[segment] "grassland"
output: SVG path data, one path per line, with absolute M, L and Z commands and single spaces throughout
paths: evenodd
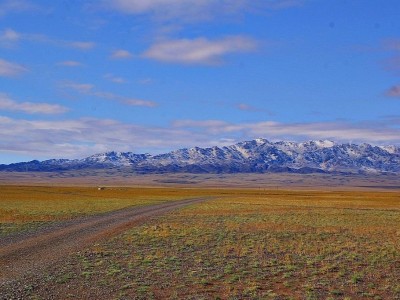
M 135 188 L 135 189 L 125 187 L 119 188 L 107 188 L 103 190 L 98 190 L 97 187 L 59 187 L 37 186 L 0 186 L 0 237 L 19 231 L 34 229 L 48 223 L 71 219 L 81 216 L 97 214 L 115 210 L 130 206 L 147 205 L 159 203 L 166 201 L 184 199 L 206 194 L 208 192 L 185 190 L 181 190 L 178 194 L 175 189 L 154 188 L 150 189 Z
M 84 187 L 101 185 L 106 186 L 145 187 L 169 187 L 174 188 L 178 187 L 203 188 L 255 188 L 276 189 L 309 190 L 311 186 L 313 189 L 326 190 L 400 190 L 400 184 L 398 174 L 392 174 L 381 175 L 371 174 L 301 174 L 279 173 L 268 173 L 258 174 L 254 173 L 232 174 L 196 174 L 184 173 L 162 174 L 140 174 L 134 173 L 130 170 L 111 170 L 82 170 L 63 172 L 0 172 L 0 185 L 20 185 L 35 186 L 39 185 L 48 186 L 80 186 Z
M 36 299 L 59 297 L 67 298 L 120 299 L 400 299 L 400 192 L 275 191 L 227 189 L 221 190 L 143 189 L 139 191 L 131 189 L 147 201 L 159 201 L 164 192 L 170 199 L 202 194 L 218 196 L 215 200 L 197 204 L 152 220 L 104 243 L 96 244 L 72 257 L 62 265 L 49 271 L 40 286 L 27 285 L 26 296 Z M 90 207 L 82 210 L 90 211 Z

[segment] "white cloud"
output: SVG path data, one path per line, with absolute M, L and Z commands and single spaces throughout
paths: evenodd
M 63 43 L 64 43 L 68 46 L 81 50 L 89 50 L 93 49 L 96 45 L 94 42 L 90 42 L 76 41 L 68 42 L 64 41 Z
M 111 54 L 111 58 L 114 59 L 128 59 L 132 57 L 133 56 L 129 51 L 121 49 L 117 50 L 116 50 Z
M 384 41 L 383 42 L 383 50 L 387 51 L 391 54 L 390 57 L 385 60 L 383 64 L 385 70 L 386 70 L 395 74 L 396 75 L 400 75 L 400 39 L 388 39 Z
M 257 111 L 257 107 L 256 109 L 255 107 L 248 104 L 242 103 L 241 103 L 237 105 L 237 107 L 239 110 L 246 111 Z
M 346 122 L 331 122 L 309 123 L 283 123 L 271 121 L 252 123 L 243 123 L 237 124 L 216 120 L 197 121 L 189 120 L 175 121 L 173 125 L 176 128 L 190 128 L 199 132 L 206 134 L 234 139 L 238 137 L 244 137 L 248 139 L 259 137 L 263 137 L 273 139 L 290 139 L 297 140 L 320 139 L 330 139 L 340 141 L 368 142 L 373 143 L 400 143 L 400 129 L 396 127 L 390 122 L 385 123 L 367 122 L 361 124 Z
M 81 63 L 77 61 L 74 61 L 71 60 L 67 61 L 63 61 L 56 64 L 60 66 L 73 67 L 77 67 L 82 66 L 82 63 Z
M 248 112 L 259 113 L 263 113 L 266 115 L 271 116 L 275 115 L 274 113 L 267 109 L 256 107 L 252 105 L 245 103 L 240 103 L 236 105 L 236 108 L 242 111 Z
M 85 51 L 93 49 L 96 45 L 96 43 L 89 41 L 71 41 L 59 39 L 51 38 L 46 35 L 42 34 L 31 34 L 21 33 L 14 30 L 10 28 L 8 28 L 1 33 L 0 38 L 0 45 L 7 47 L 15 46 L 17 42 L 22 41 L 27 41 L 39 43 L 49 44 L 54 46 L 63 47 L 67 47 Z
M 158 105 L 155 102 L 151 101 L 144 100 L 138 99 L 127 99 L 123 101 L 125 104 L 133 106 L 140 106 L 151 107 L 155 107 Z
M 144 57 L 161 61 L 166 62 L 190 64 L 216 64 L 221 62 L 223 56 L 231 53 L 246 52 L 255 50 L 257 46 L 256 41 L 250 38 L 241 36 L 232 36 L 217 40 L 210 40 L 205 38 L 189 39 L 167 40 L 158 42 L 150 47 L 143 55 Z
M 68 83 L 63 83 L 61 86 L 65 88 L 69 88 L 74 90 L 80 93 L 87 93 L 91 92 L 94 88 L 94 85 L 90 84 L 77 83 L 73 82 L 66 82 Z
M 1 34 L 1 38 L 2 40 L 13 41 L 18 41 L 20 38 L 20 34 L 13 30 L 8 28 L 9 29 L 4 30 L 2 36 Z
M 245 103 L 244 103 L 237 104 L 236 108 L 242 111 L 255 112 L 268 112 L 267 110 L 259 108 L 249 104 Z
M 144 1 L 138 0 L 114 0 L 112 1 L 107 1 L 112 8 L 122 13 L 129 14 L 163 14 L 165 18 L 166 16 L 172 17 L 192 15 L 194 12 L 203 13 L 203 11 L 207 10 L 216 2 L 212 0 L 148 0 Z M 221 4 L 226 5 L 224 0 L 220 3 L 219 7 L 221 7 Z
M 9 29 L 5 29 L 0 35 L 0 45 L 1 45 L 5 47 L 11 47 L 21 39 L 21 35 L 15 31 L 11 29 L 7 28 Z
M 283 9 L 301 5 L 303 0 L 145 0 L 108 0 L 102 2 L 105 6 L 124 14 L 142 15 L 146 14 L 157 17 L 162 20 L 167 20 L 173 18 L 178 21 L 192 22 L 198 20 L 210 19 L 219 15 L 224 15 L 237 14 L 246 10 L 267 9 Z
M 384 41 L 384 46 L 387 50 L 400 51 L 400 39 L 391 39 Z
M 273 140 L 292 140 L 301 141 L 313 139 L 331 139 L 341 142 L 369 142 L 375 144 L 400 144 L 400 129 L 392 126 L 392 119 L 379 124 L 371 122 L 363 124 L 331 122 L 289 124 L 269 121 L 254 123 L 233 124 L 219 120 L 207 120 L 199 121 L 187 120 L 177 121 L 167 127 L 145 126 L 111 120 L 86 118 L 74 120 L 55 120 L 51 121 L 14 119 L 0 116 L 0 151 L 11 153 L 27 154 L 31 156 L 52 158 L 61 157 L 80 157 L 108 150 L 158 153 L 184 147 L 200 146 L 201 147 L 230 145 L 240 141 L 261 137 Z
M 110 74 L 106 74 L 105 73 L 104 78 L 112 82 L 120 84 L 125 83 L 128 81 L 121 77 L 119 77 L 114 75 L 109 73 Z
M 389 97 L 400 97 L 400 85 L 395 85 L 397 86 L 393 86 L 388 90 L 386 91 L 386 95 Z
M 131 106 L 155 107 L 157 106 L 157 103 L 153 101 L 144 100 L 126 97 L 122 96 L 109 92 L 102 91 L 96 90 L 94 85 L 90 84 L 86 84 L 70 82 L 68 82 L 61 85 L 64 88 L 68 88 L 73 90 L 79 93 L 109 100 L 117 101 L 120 103 Z
M 27 69 L 21 65 L 14 63 L 1 59 L 0 60 L 0 76 L 7 77 L 13 77 L 21 74 L 27 71 Z
M 37 10 L 38 6 L 35 5 L 28 1 L 22 0 L 6 0 L 1 2 L 0 5 L 0 17 L 11 13 L 15 13 L 29 11 Z
M 0 93 L 0 110 L 16 111 L 23 112 L 29 114 L 59 114 L 67 112 L 69 109 L 60 105 L 54 104 L 43 103 L 21 102 L 17 102 L 13 100 L 6 95 Z
M 37 120 L 12 119 L 0 116 L 0 151 L 10 153 L 27 154 L 30 156 L 54 158 L 55 157 L 79 157 L 109 150 L 144 152 L 148 150 L 157 151 L 164 151 L 168 147 L 178 147 L 195 136 L 183 130 L 152 127 L 148 127 L 132 124 L 123 123 L 113 120 L 88 119 L 47 121 Z M 174 139 L 170 139 L 173 135 Z

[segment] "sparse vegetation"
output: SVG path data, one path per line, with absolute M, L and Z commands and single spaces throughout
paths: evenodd
M 194 205 L 152 220 L 104 243 L 94 245 L 71 258 L 59 269 L 48 271 L 54 275 L 45 284 L 30 291 L 30 295 L 41 297 L 48 295 L 48 287 L 65 295 L 111 299 L 313 299 L 400 299 L 398 279 L 400 275 L 400 193 L 392 193 L 297 191 L 223 190 L 170 190 L 145 191 L 143 197 L 159 196 L 164 192 L 177 198 L 201 194 L 218 195 L 217 199 Z
M 26 186 L 0 186 L 0 237 L 11 233 L 20 231 L 31 230 L 51 222 L 65 220 L 81 216 L 97 214 L 115 210 L 130 206 L 148 205 L 168 201 L 194 197 L 198 194 L 205 194 L 206 192 L 186 190 L 178 192 L 174 189 L 154 188 L 141 189 L 139 188 L 107 188 L 100 190 L 96 187 L 66 187 Z

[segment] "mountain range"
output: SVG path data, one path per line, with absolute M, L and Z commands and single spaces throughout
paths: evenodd
M 300 143 L 283 141 L 271 142 L 265 139 L 256 139 L 222 147 L 200 148 L 199 147 L 179 149 L 168 153 L 155 155 L 145 154 L 137 154 L 130 152 L 109 152 L 98 154 L 82 159 L 53 159 L 41 161 L 36 160 L 5 165 L 0 165 L 0 171 L 24 172 L 29 171 L 43 171 L 47 172 L 92 169 L 122 169 L 140 173 L 164 173 L 177 172 L 200 173 L 254 173 L 275 172 L 308 173 L 400 173 L 400 147 L 394 146 L 375 146 L 365 143 L 357 145 L 347 143 L 343 144 L 330 141 L 309 141 Z

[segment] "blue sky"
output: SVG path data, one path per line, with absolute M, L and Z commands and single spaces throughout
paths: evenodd
M 400 2 L 395 0 L 155 0 L 55 1 L 3 0 L 0 4 L 0 164 L 24 160 L 55 158 L 78 158 L 109 150 L 157 153 L 190 146 L 221 146 L 260 137 L 272 140 L 302 141 L 316 139 L 327 139 L 344 142 L 400 145 Z

